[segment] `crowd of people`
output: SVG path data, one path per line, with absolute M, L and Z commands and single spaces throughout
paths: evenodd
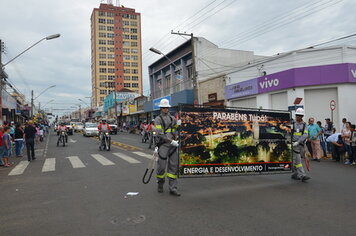
M 309 118 L 307 127 L 308 131 L 308 136 L 306 144 L 308 150 L 313 160 L 319 162 L 322 157 L 327 158 L 331 156 L 333 160 L 340 162 L 341 161 L 345 161 L 344 164 L 349 165 L 356 165 L 356 134 L 355 125 L 343 118 L 340 132 L 337 131 L 333 123 L 329 118 L 325 119 L 326 122 L 324 127 L 320 121 L 315 122 L 314 118 Z
M 3 125 L 0 128 L 0 166 L 7 167 L 11 166 L 10 158 L 19 158 L 23 157 L 24 147 L 26 146 L 27 151 L 27 155 L 28 161 L 32 161 L 36 159 L 35 154 L 35 145 L 43 141 L 44 137 L 48 134 L 48 125 L 44 122 L 39 123 L 35 123 L 32 121 L 28 121 L 24 124 L 4 121 Z

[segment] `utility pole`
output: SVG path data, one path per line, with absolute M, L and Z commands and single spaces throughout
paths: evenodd
M 82 120 L 81 113 L 81 105 L 79 103 L 79 122 L 83 121 Z
M 115 109 L 115 117 L 116 123 L 118 126 L 118 118 L 117 103 L 117 98 L 116 89 L 116 85 L 115 88 L 114 95 L 115 103 L 114 101 Z
M 193 75 L 192 80 L 194 92 L 194 104 L 199 104 L 198 95 L 198 87 L 196 75 L 196 64 L 195 55 L 194 38 L 193 33 L 190 34 L 178 32 L 174 32 L 172 29 L 171 34 L 173 34 L 183 36 L 190 36 L 191 38 L 192 57 L 192 77 Z
M 4 124 L 3 123 L 2 118 L 2 95 L 3 83 L 3 79 L 5 79 L 5 78 L 2 61 L 2 54 L 4 51 L 4 47 L 3 43 L 0 38 L 0 125 Z
M 31 90 L 31 120 L 33 117 L 33 112 L 34 100 L 33 95 L 34 97 L 34 92 L 35 91 Z

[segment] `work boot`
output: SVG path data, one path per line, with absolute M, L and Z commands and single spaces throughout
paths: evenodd
M 176 196 L 181 196 L 181 194 L 176 190 L 171 190 L 170 193 L 171 195 Z
M 158 186 L 157 190 L 159 193 L 163 193 L 163 184 L 159 183 L 158 182 Z
M 296 176 L 297 175 L 293 175 L 292 174 L 291 179 L 295 180 L 299 180 L 301 179 Z
M 303 182 L 307 182 L 307 180 L 311 179 L 311 177 L 305 176 L 303 176 L 301 180 Z

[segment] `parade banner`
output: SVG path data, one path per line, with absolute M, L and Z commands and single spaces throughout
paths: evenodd
M 292 156 L 292 151 L 290 129 L 290 121 L 291 117 L 290 112 L 285 111 L 281 111 L 246 109 L 226 109 L 206 107 L 197 107 L 186 105 L 180 105 L 180 118 L 182 122 L 180 133 L 181 148 L 179 154 L 180 161 L 179 168 L 180 177 L 197 176 L 243 175 L 250 174 L 261 174 L 282 173 L 291 172 Z

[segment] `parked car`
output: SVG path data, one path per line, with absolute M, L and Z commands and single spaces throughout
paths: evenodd
M 83 136 L 98 136 L 98 124 L 94 123 L 85 123 L 83 130 Z

